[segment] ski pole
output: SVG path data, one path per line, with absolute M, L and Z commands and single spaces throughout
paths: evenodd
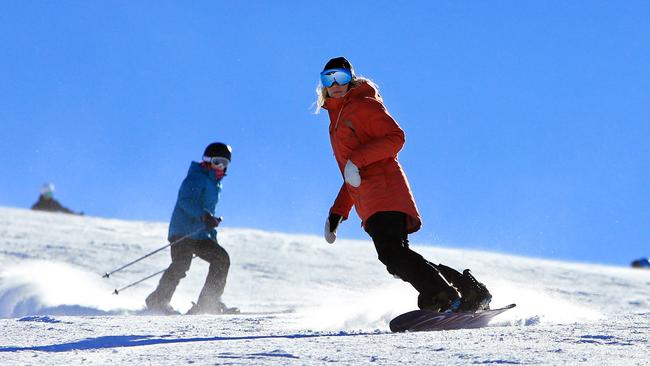
M 109 272 L 107 272 L 101 277 L 105 278 L 109 278 L 113 274 L 126 268 L 152 255 L 160 251 L 178 243 L 206 229 L 202 228 L 184 236 L 166 245 L 147 254 L 131 262 L 126 264 L 121 267 Z
M 166 268 L 159 271 L 145 277 L 119 289 L 115 289 L 113 293 L 115 295 L 119 295 L 119 293 L 126 289 L 127 289 L 140 283 L 151 278 L 164 272 L 168 269 Z M 192 258 L 196 257 L 195 253 Z
M 167 268 L 164 269 L 159 271 L 141 279 L 130 284 L 119 289 L 115 289 L 113 293 L 115 295 L 119 295 L 120 292 L 131 287 L 136 285 L 148 279 L 160 274 L 164 272 Z

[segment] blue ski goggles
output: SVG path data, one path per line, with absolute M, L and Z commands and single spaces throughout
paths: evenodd
M 223 157 L 204 157 L 202 161 L 209 162 L 215 167 L 218 167 L 222 169 L 223 169 L 227 168 L 230 162 L 229 160 Z
M 350 70 L 343 68 L 335 68 L 333 69 L 329 69 L 324 71 L 320 74 L 322 85 L 325 87 L 331 87 L 335 82 L 339 85 L 343 85 L 347 84 L 352 80 L 352 76 Z

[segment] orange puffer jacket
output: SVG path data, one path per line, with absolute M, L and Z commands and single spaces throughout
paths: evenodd
M 343 98 L 327 98 L 323 107 L 328 111 L 330 119 L 329 133 L 334 154 L 342 175 L 347 161 L 351 160 L 359 169 L 362 183 L 356 188 L 344 182 L 330 212 L 347 218 L 353 204 L 365 227 L 366 220 L 374 214 L 381 211 L 398 211 L 407 214 L 407 233 L 416 232 L 421 226 L 421 219 L 406 177 L 397 160 L 397 155 L 405 143 L 404 132 L 386 110 L 375 88 L 366 82 L 351 89 Z

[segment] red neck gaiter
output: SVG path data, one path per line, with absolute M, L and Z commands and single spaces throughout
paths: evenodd
M 218 169 L 214 169 L 212 168 L 212 164 L 209 162 L 201 162 L 201 166 L 206 169 L 209 170 L 213 171 L 217 180 L 221 180 L 225 175 L 225 170 Z

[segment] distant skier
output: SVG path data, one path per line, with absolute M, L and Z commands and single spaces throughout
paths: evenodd
M 53 194 L 55 189 L 54 184 L 48 183 L 42 186 L 40 190 L 40 194 L 38 200 L 31 207 L 32 210 L 36 210 L 52 212 L 61 212 L 71 214 L 76 214 L 83 215 L 83 213 L 77 213 L 67 208 L 60 204 L 57 200 L 53 198 Z
M 210 263 L 207 278 L 196 303 L 187 314 L 216 314 L 238 312 L 237 308 L 229 308 L 221 300 L 225 286 L 230 264 L 229 256 L 225 249 L 218 244 L 216 228 L 222 219 L 214 216 L 222 186 L 221 182 L 224 177 L 231 161 L 232 147 L 222 143 L 212 143 L 206 147 L 201 163 L 192 162 L 186 177 L 180 187 L 176 204 L 170 222 L 168 240 L 173 242 L 189 234 L 195 234 L 171 246 L 172 263 L 163 274 L 156 289 L 146 299 L 147 308 L 153 312 L 164 314 L 179 314 L 169 305 L 179 281 L 186 276 L 194 255 Z
M 409 248 L 407 235 L 420 229 L 421 219 L 406 177 L 397 159 L 398 152 L 402 149 L 405 139 L 403 131 L 387 111 L 376 85 L 368 79 L 356 75 L 349 61 L 341 56 L 328 61 L 320 75 L 322 84 L 318 89 L 317 112 L 322 108 L 327 110 L 330 118 L 329 133 L 334 155 L 344 180 L 325 224 L 325 239 L 330 243 L 335 242 L 338 225 L 347 218 L 353 204 L 361 219 L 363 227 L 373 240 L 380 260 L 386 266 L 389 273 L 409 283 L 419 292 L 418 301 L 419 308 L 440 311 L 472 311 L 489 308 L 491 296 L 486 287 L 477 281 L 467 269 L 461 273 L 447 266 L 433 264 Z

